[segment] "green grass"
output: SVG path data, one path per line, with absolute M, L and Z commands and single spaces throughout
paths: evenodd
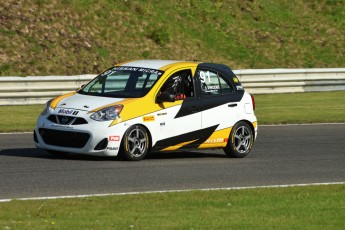
M 0 2 L 0 14 L 4 22 L 0 31 L 1 48 L 0 63 L 0 76 L 57 75 L 96 74 L 115 63 L 141 58 L 160 59 L 195 60 L 225 63 L 234 69 L 255 68 L 296 68 L 327 67 L 344 67 L 345 59 L 345 38 L 344 34 L 345 22 L 345 4 L 343 0 L 282 0 L 278 1 L 268 0 L 179 1 L 141 0 L 134 1 L 112 0 L 62 0 L 44 0 L 26 1 L 8 0 Z
M 199 191 L 172 193 L 131 195 L 67 199 L 28 201 L 13 201 L 6 203 L 0 203 L 0 229 L 131 229 L 266 229 L 345 229 L 345 185 L 329 185 L 325 186 L 291 187 L 287 188 L 268 188 L 222 191 Z
M 43 109 L 44 105 L 24 105 L 20 106 L 0 106 L 0 132 L 14 132 L 29 131 L 33 131 L 36 121 L 40 114 Z
M 256 105 L 256 110 L 255 112 L 257 116 L 259 124 L 272 124 L 301 123 L 328 123 L 345 122 L 345 91 L 338 91 L 336 92 L 325 92 L 305 93 L 281 94 L 255 95 Z
M 345 105 L 344 101 L 345 95 L 345 91 L 338 91 L 334 92 L 299 93 L 289 94 L 279 94 L 255 95 L 256 105 L 256 117 L 257 115 L 259 125 L 264 124 L 283 124 L 292 123 L 296 124 L 307 123 L 329 123 L 345 122 Z M 34 128 L 36 120 L 43 108 L 43 105 L 29 105 L 27 106 L 0 106 L 0 132 L 27 131 L 32 131 Z

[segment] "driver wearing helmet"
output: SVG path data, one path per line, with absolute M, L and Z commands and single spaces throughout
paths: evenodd
M 191 77 L 189 73 L 187 72 L 182 72 L 182 73 L 175 75 L 174 75 L 168 79 L 162 87 L 161 89 L 161 93 L 164 92 L 169 93 L 175 95 L 175 99 L 178 100 L 182 100 L 188 97 L 192 96 L 192 86 Z

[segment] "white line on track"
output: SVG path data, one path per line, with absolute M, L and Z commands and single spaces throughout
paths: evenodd
M 78 198 L 96 197 L 111 196 L 134 195 L 147 194 L 172 193 L 182 192 L 201 191 L 210 191 L 233 190 L 250 189 L 271 188 L 276 188 L 299 187 L 311 186 L 332 185 L 344 185 L 345 183 L 345 182 L 331 182 L 329 183 L 320 183 L 298 184 L 276 185 L 264 186 L 260 186 L 238 187 L 219 188 L 197 189 L 174 190 L 151 191 L 139 192 L 135 192 L 113 193 L 98 194 L 78 195 L 73 195 L 59 196 L 37 197 L 26 198 L 4 199 L 0 199 L 0 202 L 9 202 L 15 200 L 25 201 L 28 200 L 51 200 L 55 199 Z

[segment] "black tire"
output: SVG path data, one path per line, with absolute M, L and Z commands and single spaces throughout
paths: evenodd
M 227 156 L 233 158 L 242 158 L 248 155 L 252 148 L 253 143 L 254 141 L 254 137 L 252 129 L 249 124 L 243 121 L 239 121 L 241 122 L 236 123 L 231 132 L 229 138 L 227 145 L 224 149 L 223 149 Z
M 146 129 L 140 125 L 132 125 L 125 133 L 121 144 L 120 155 L 123 159 L 131 161 L 137 161 L 141 160 L 145 158 L 149 151 L 150 145 L 150 141 L 148 133 Z

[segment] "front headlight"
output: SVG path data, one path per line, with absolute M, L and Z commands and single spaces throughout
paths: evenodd
M 122 110 L 123 106 L 121 105 L 116 105 L 108 107 L 107 107 L 100 110 L 94 113 L 90 116 L 91 118 L 97 121 L 105 121 L 114 120 L 121 117 L 119 115 Z
M 41 115 L 46 115 L 48 113 L 50 105 L 53 100 L 52 98 L 51 100 L 47 101 L 45 105 L 44 104 L 43 112 L 42 110 Z

